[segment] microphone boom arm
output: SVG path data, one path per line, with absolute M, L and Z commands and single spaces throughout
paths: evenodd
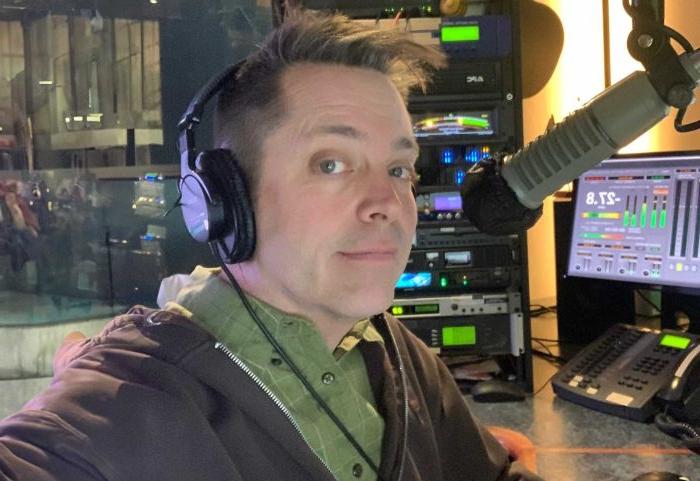
M 685 131 L 700 127 L 700 122 L 695 122 L 689 126 L 680 125 L 686 108 L 694 99 L 693 89 L 700 83 L 700 50 L 693 50 L 689 43 L 679 34 L 656 20 L 659 16 L 658 9 L 650 8 L 650 4 L 659 2 L 639 1 L 635 7 L 623 0 L 624 7 L 633 19 L 633 29 L 627 42 L 631 55 L 641 61 L 647 70 L 634 73 L 607 89 L 538 138 L 514 154 L 482 162 L 469 171 L 462 188 L 463 205 L 466 215 L 477 228 L 489 234 L 505 234 L 521 232 L 534 225 L 541 213 L 542 202 L 549 195 L 616 152 L 666 117 L 673 106 L 679 109 L 676 124 L 677 131 Z M 686 51 L 680 56 L 670 47 L 670 38 L 677 40 Z

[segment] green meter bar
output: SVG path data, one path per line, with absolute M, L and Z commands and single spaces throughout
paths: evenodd
M 478 24 L 472 25 L 442 25 L 440 31 L 441 41 L 444 43 L 472 42 L 480 40 L 480 28 Z
M 682 350 L 687 348 L 690 343 L 691 343 L 691 339 L 681 336 L 670 334 L 663 334 L 659 343 L 659 345 L 663 346 Z

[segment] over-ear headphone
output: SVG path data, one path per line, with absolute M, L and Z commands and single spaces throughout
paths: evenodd
M 181 162 L 181 176 L 179 184 L 180 202 L 187 231 L 196 241 L 209 243 L 218 250 L 224 261 L 231 264 L 245 261 L 252 256 L 255 246 L 255 222 L 251 199 L 244 175 L 233 151 L 226 149 L 214 149 L 197 152 L 195 145 L 195 127 L 200 123 L 203 110 L 208 101 L 216 95 L 230 82 L 234 82 L 244 60 L 231 66 L 213 78 L 201 88 L 190 102 L 178 125 L 179 136 L 178 140 Z

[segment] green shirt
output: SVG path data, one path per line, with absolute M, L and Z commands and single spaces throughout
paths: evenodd
M 358 477 L 354 475 L 361 471 L 360 479 L 376 479 L 375 475 L 334 423 L 321 409 L 269 343 L 246 310 L 232 286 L 218 277 L 220 270 L 197 267 L 190 277 L 194 281 L 179 291 L 174 303 L 167 303 L 166 309 L 178 311 L 190 317 L 205 328 L 231 351 L 279 398 L 295 419 L 307 443 L 324 462 L 338 480 L 357 481 Z M 368 319 L 357 323 L 340 343 L 334 352 L 330 352 L 322 337 L 311 321 L 284 313 L 265 303 L 249 296 L 253 309 L 275 338 L 378 467 L 380 461 L 384 422 L 377 409 L 362 355 L 356 347 L 359 342 L 384 342 Z

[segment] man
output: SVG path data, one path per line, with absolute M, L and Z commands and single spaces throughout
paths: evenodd
M 0 426 L 0 480 L 309 480 L 498 481 L 538 478 L 512 465 L 496 440 L 474 423 L 446 367 L 396 320 L 382 313 L 392 301 L 394 286 L 407 261 L 416 223 L 416 206 L 411 189 L 418 149 L 404 102 L 407 89 L 426 80 L 422 65 L 441 65 L 441 56 L 396 34 L 368 31 L 342 17 L 295 12 L 268 40 L 219 98 L 217 145 L 234 150 L 252 191 L 257 241 L 252 258 L 219 270 L 198 268 L 174 290 L 177 278 L 163 284 L 161 312 L 137 308 L 113 321 L 100 336 L 72 346 L 59 357 L 52 386 Z M 239 284 L 245 294 L 239 295 L 231 284 Z M 270 332 L 267 338 L 253 316 Z

